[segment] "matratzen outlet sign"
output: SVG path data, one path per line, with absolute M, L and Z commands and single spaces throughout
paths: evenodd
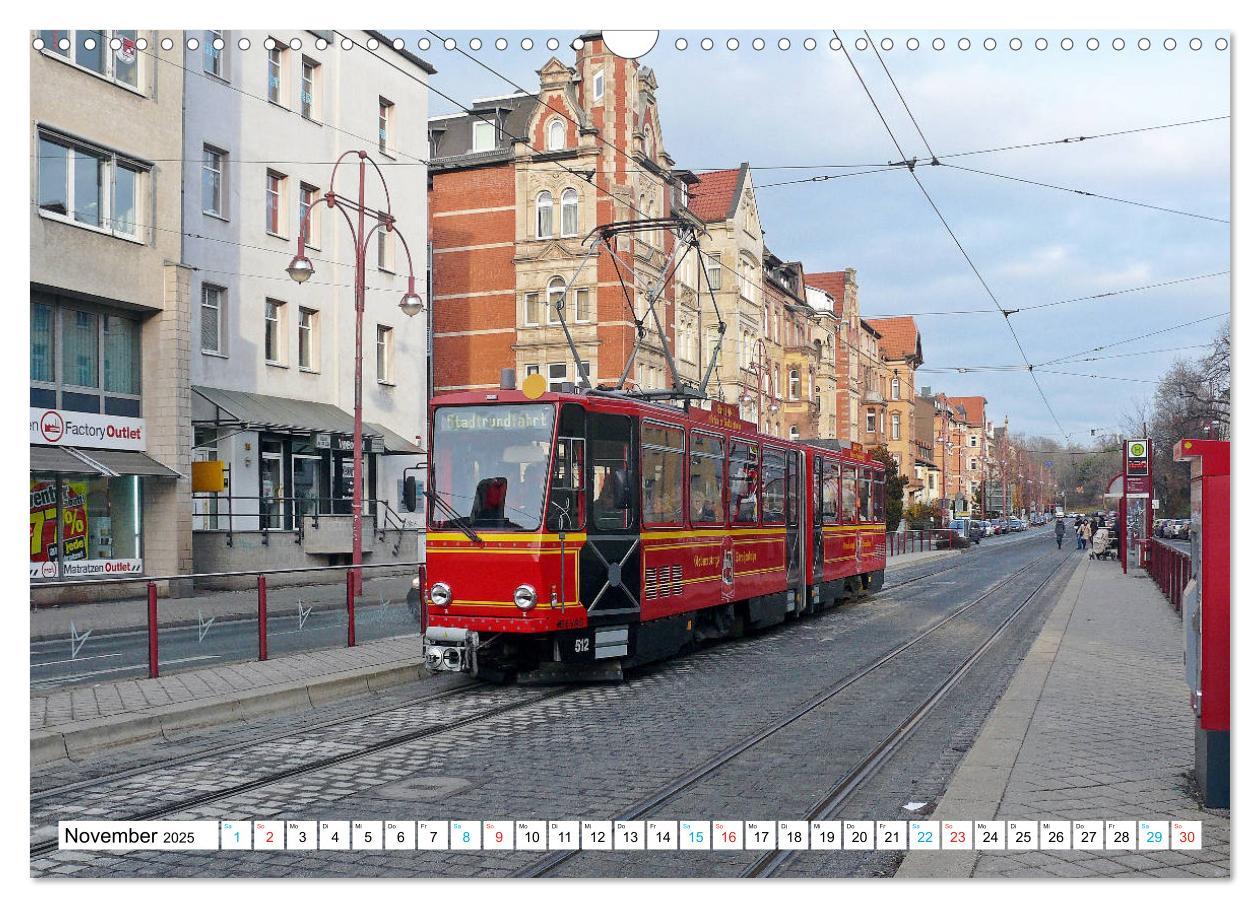
M 78 447 L 142 451 L 146 449 L 145 419 L 49 409 L 30 408 L 30 443 L 44 445 L 69 445 Z

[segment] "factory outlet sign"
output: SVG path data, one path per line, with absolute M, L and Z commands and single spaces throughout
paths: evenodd
M 142 451 L 146 449 L 145 423 L 143 419 L 50 409 L 30 408 L 30 443 L 44 445 L 69 445 L 78 447 Z

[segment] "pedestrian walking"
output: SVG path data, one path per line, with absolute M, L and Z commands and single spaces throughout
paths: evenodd
M 1088 547 L 1088 525 L 1083 520 L 1077 528 L 1077 546 L 1078 550 L 1086 550 Z
M 1063 518 L 1057 518 L 1055 525 L 1055 535 L 1058 549 L 1062 548 L 1063 539 L 1066 533 L 1066 524 Z

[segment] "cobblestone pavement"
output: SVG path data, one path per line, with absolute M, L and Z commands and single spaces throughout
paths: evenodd
M 960 819 L 1173 820 L 1202 821 L 1202 851 L 1037 851 L 969 852 L 911 855 L 901 873 L 914 876 L 1047 877 L 1149 876 L 1186 878 L 1230 876 L 1230 811 L 1201 809 L 1193 780 L 1194 724 L 1183 674 L 1181 621 L 1143 571 L 1124 575 L 1115 563 L 1082 561 L 1079 589 L 1060 603 L 951 784 L 936 813 Z
M 962 571 L 935 564 L 905 569 L 932 577 L 757 637 L 718 646 L 640 673 L 623 685 L 588 687 L 517 707 L 492 718 L 193 809 L 170 818 L 504 819 L 610 817 L 722 748 L 739 741 L 857 667 L 869 663 L 1022 566 L 1046 555 L 1042 563 L 928 641 L 900 671 L 881 670 L 668 804 L 670 816 L 753 818 L 797 815 L 877 738 L 923 700 L 933 674 L 938 682 L 1060 559 L 1032 538 L 968 559 Z M 512 852 L 303 853 L 283 852 L 91 854 L 56 852 L 32 861 L 33 872 L 44 874 L 167 876 L 503 875 L 531 863 L 532 855 Z M 268 766 L 296 763 L 325 748 L 350 747 L 384 731 L 415 726 L 418 708 L 433 716 L 472 695 L 460 693 L 458 698 L 270 743 Z M 151 778 L 137 777 L 123 787 L 79 792 L 41 813 L 41 823 L 126 801 L 127 809 L 162 801 Z M 578 872 L 656 875 L 730 873 L 736 868 L 709 854 L 689 868 L 670 854 L 662 860 L 594 869 L 582 858 Z M 253 760 L 230 756 L 165 772 L 160 786 L 185 790 L 220 790 L 230 766 Z M 537 690 L 499 688 L 480 696 L 534 698 Z M 959 746 L 948 736 L 936 741 L 937 749 Z M 924 672 L 905 671 L 911 661 Z

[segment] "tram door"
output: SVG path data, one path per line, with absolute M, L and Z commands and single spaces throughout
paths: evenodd
M 639 612 L 642 569 L 639 514 L 638 445 L 636 421 L 629 417 L 591 411 L 587 421 L 588 518 L 587 538 L 580 555 L 580 595 L 591 619 L 607 616 L 614 622 L 626 621 Z
M 812 575 L 816 585 L 823 583 L 824 559 L 824 539 L 823 526 L 824 484 L 825 474 L 824 459 L 814 454 L 814 469 L 812 486 L 813 500 L 812 543 L 810 548 L 813 560 Z
M 804 452 L 789 449 L 786 453 L 785 491 L 786 552 L 787 582 L 791 603 L 797 610 L 804 605 L 804 553 L 802 517 L 803 492 L 805 488 L 803 465 Z

